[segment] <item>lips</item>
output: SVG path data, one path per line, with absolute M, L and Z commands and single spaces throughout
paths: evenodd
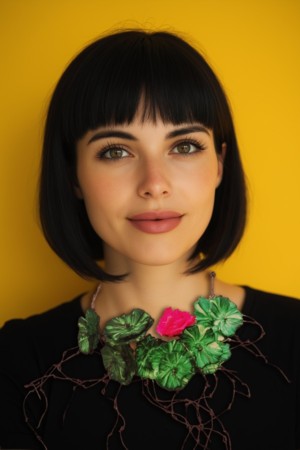
M 164 233 L 172 230 L 178 226 L 182 219 L 183 215 L 177 212 L 171 211 L 153 211 L 149 212 L 145 212 L 140 214 L 137 214 L 129 218 L 130 223 L 136 228 L 141 231 L 146 233 L 155 234 L 160 233 Z

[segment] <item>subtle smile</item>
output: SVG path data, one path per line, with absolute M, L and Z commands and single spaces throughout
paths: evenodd
M 181 221 L 183 215 L 177 212 L 171 211 L 153 211 L 151 212 L 147 212 L 135 215 L 129 218 L 130 223 L 139 230 L 143 232 L 152 234 L 163 233 L 170 231 L 177 227 Z

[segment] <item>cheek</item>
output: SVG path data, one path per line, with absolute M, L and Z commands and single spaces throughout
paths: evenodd
M 201 167 L 197 169 L 193 170 L 193 172 L 189 174 L 188 178 L 187 183 L 190 186 L 189 191 L 190 195 L 196 199 L 197 197 L 200 201 L 204 201 L 214 198 L 215 192 L 220 180 L 218 172 L 218 168 L 217 163 L 213 164 L 208 164 Z
M 90 181 L 88 184 L 81 188 L 82 196 L 90 221 L 92 221 L 102 216 L 105 217 L 109 212 L 110 207 L 113 201 L 112 196 L 112 190 L 110 185 L 104 183 L 94 182 Z
M 108 177 L 93 168 L 91 168 L 82 164 L 78 170 L 77 176 L 81 195 L 87 207 L 93 205 L 102 204 L 104 205 L 109 202 L 110 197 L 114 196 L 118 188 L 115 182 Z
M 87 177 L 82 171 L 78 177 L 82 196 L 90 223 L 95 231 L 102 239 L 116 227 L 116 219 L 125 215 L 124 208 L 129 203 L 126 190 L 120 186 L 120 178 L 117 180 L 99 173 L 93 174 L 89 172 Z
M 187 195 L 186 202 L 190 204 L 193 212 L 193 223 L 192 228 L 194 227 L 196 235 L 200 232 L 201 235 L 208 225 L 210 221 L 213 211 L 215 199 L 215 193 L 219 180 L 218 176 L 217 165 L 209 165 L 208 167 L 204 167 L 199 169 L 198 173 L 194 173 L 190 178 L 190 188 L 186 195 Z

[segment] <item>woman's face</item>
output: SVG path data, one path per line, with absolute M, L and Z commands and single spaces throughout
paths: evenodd
M 212 131 L 197 123 L 175 125 L 149 121 L 141 122 L 138 118 L 129 125 L 108 126 L 87 132 L 77 145 L 77 176 L 78 180 L 77 195 L 83 199 L 92 227 L 103 240 L 105 258 L 109 265 L 110 258 L 120 262 L 118 269 L 128 270 L 132 262 L 148 265 L 163 265 L 181 261 L 186 265 L 186 261 L 209 223 L 213 210 L 215 191 L 221 180 L 222 174 L 222 158 L 216 154 Z

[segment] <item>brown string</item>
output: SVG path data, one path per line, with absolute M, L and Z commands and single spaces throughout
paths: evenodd
M 222 366 L 215 374 L 208 377 L 199 372 L 196 376 L 201 376 L 204 384 L 203 390 L 197 399 L 180 398 L 180 390 L 170 394 L 170 399 L 163 399 L 158 395 L 156 383 L 152 380 L 143 380 L 137 377 L 133 381 L 141 383 L 143 395 L 149 402 L 169 415 L 177 422 L 185 426 L 187 433 L 181 447 L 182 450 L 192 441 L 195 449 L 208 450 L 212 438 L 215 434 L 223 440 L 224 450 L 232 450 L 230 436 L 222 424 L 221 417 L 225 412 L 230 410 L 237 394 L 249 398 L 251 394 L 248 385 L 241 380 L 236 373 Z M 122 448 L 128 450 L 123 435 L 126 425 L 125 418 L 119 410 L 118 398 L 123 386 L 120 384 L 114 395 L 108 397 L 108 386 L 111 378 L 106 374 L 101 378 L 96 378 L 83 380 L 69 376 L 64 370 L 65 364 L 82 354 L 77 346 L 64 352 L 61 361 L 54 365 L 41 377 L 24 386 L 28 391 L 23 403 L 25 421 L 45 450 L 48 450 L 47 446 L 39 432 L 48 409 L 48 401 L 45 389 L 46 385 L 51 379 L 68 381 L 74 385 L 73 394 L 78 388 L 88 389 L 100 384 L 100 394 L 112 401 L 112 406 L 116 413 L 116 419 L 113 427 L 107 437 L 107 449 L 113 435 L 118 432 Z M 252 326 L 257 335 L 251 340 L 243 340 L 238 334 L 225 340 L 230 343 L 231 351 L 241 347 L 255 357 L 278 370 L 285 380 L 289 381 L 283 371 L 276 366 L 269 363 L 256 344 L 265 334 L 260 324 L 248 316 L 244 316 L 244 323 Z M 216 392 L 220 376 L 225 377 L 231 386 L 231 398 L 223 410 L 216 415 L 209 404 Z M 35 394 L 43 405 L 41 415 L 36 425 L 31 422 L 29 415 L 29 402 Z M 197 418 L 197 424 L 189 423 L 190 412 Z M 64 411 L 63 420 L 65 420 L 71 400 Z M 92 352 L 101 358 L 100 348 Z M 105 343 L 100 342 L 100 347 Z

